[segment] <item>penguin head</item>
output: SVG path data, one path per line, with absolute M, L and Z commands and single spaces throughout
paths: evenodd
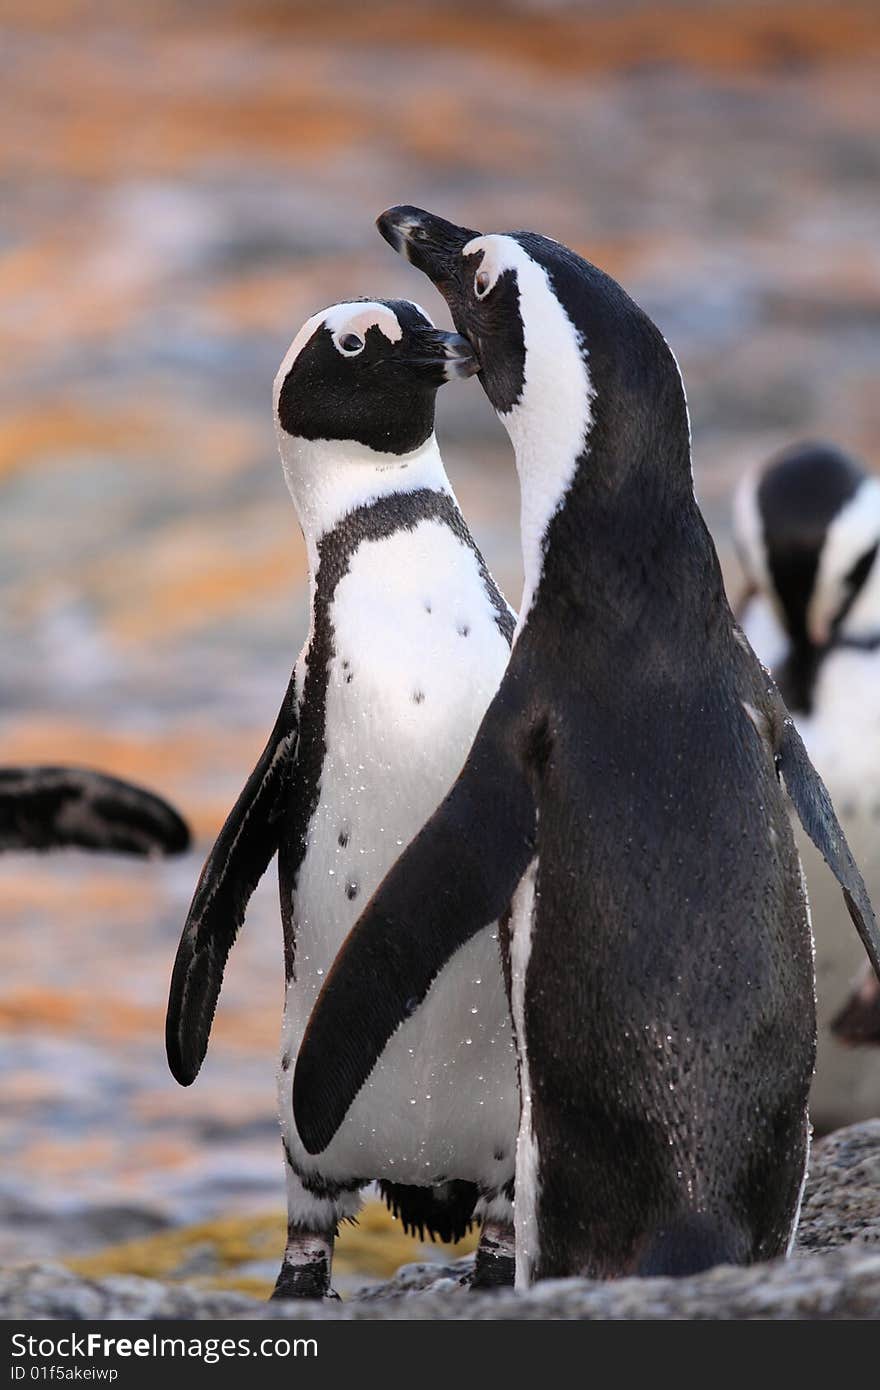
M 311 317 L 296 336 L 276 376 L 273 399 L 278 433 L 303 440 L 354 442 L 380 454 L 405 455 L 419 448 L 433 434 L 436 390 L 444 381 L 473 374 L 478 366 L 471 345 L 458 334 L 437 330 L 422 309 L 407 300 L 361 300 L 337 304 Z
M 376 220 L 380 233 L 399 253 L 429 276 L 448 303 L 456 328 L 473 344 L 479 362 L 480 382 L 513 441 L 518 461 L 539 436 L 546 455 L 553 449 L 583 456 L 590 435 L 591 455 L 603 451 L 605 467 L 620 474 L 644 451 L 645 441 L 660 425 L 664 438 L 681 446 L 669 468 L 692 488 L 687 410 L 678 365 L 658 329 L 614 280 L 558 242 L 532 232 L 482 234 L 408 205 L 389 209 Z M 594 446 L 607 440 L 610 446 L 598 452 Z
M 880 543 L 880 482 L 868 476 L 857 462 L 831 445 L 806 442 L 781 452 L 760 469 L 746 476 L 737 492 L 734 509 L 734 534 L 741 562 L 751 584 L 769 595 L 795 648 L 823 649 L 845 623 L 875 569 Z

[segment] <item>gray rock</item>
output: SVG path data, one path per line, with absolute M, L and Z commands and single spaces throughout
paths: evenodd
M 545 1281 L 525 1294 L 512 1293 L 473 1295 L 463 1288 L 432 1287 L 420 1293 L 397 1293 L 391 1288 L 387 1297 L 339 1302 L 264 1304 L 238 1294 L 206 1291 L 125 1276 L 89 1282 L 56 1265 L 31 1265 L 0 1273 L 0 1318 L 11 1320 L 217 1319 L 348 1320 L 598 1320 L 877 1319 L 880 1315 L 880 1253 L 858 1244 L 826 1254 L 802 1255 L 747 1269 L 723 1267 L 689 1279 L 628 1279 L 609 1284 L 579 1279 Z
M 308 1320 L 439 1319 L 465 1320 L 678 1319 L 875 1319 L 880 1317 L 880 1123 L 879 1119 L 840 1131 L 815 1145 L 795 1255 L 790 1259 L 748 1268 L 722 1267 L 688 1279 L 627 1279 L 609 1283 L 577 1279 L 544 1281 L 526 1293 L 473 1294 L 466 1286 L 472 1260 L 406 1265 L 388 1282 L 359 1292 L 346 1302 L 264 1304 L 242 1295 L 127 1277 L 91 1281 L 57 1265 L 33 1264 L 0 1270 L 0 1319 L 208 1319 L 212 1318 Z
M 852 1243 L 869 1244 L 880 1248 L 880 1118 L 838 1130 L 815 1145 L 799 1223 L 797 1248 L 804 1251 L 822 1251 Z
M 86 1253 L 107 1245 L 152 1235 L 172 1224 L 166 1213 L 142 1205 L 98 1204 L 63 1207 L 37 1204 L 11 1192 L 1 1192 L 0 1197 L 0 1264 L 5 1263 L 25 1246 L 30 1258 L 52 1258 L 59 1248 L 70 1254 Z
M 448 1263 L 430 1261 L 408 1264 L 400 1267 L 389 1281 L 359 1290 L 353 1297 L 354 1301 L 361 1302 L 385 1301 L 398 1296 L 420 1295 L 426 1292 L 455 1292 L 466 1288 L 472 1275 L 474 1260 L 473 1255 Z
M 261 1307 L 256 1301 L 239 1295 L 161 1283 L 132 1276 L 118 1276 L 96 1281 L 85 1279 L 60 1265 L 46 1263 L 15 1267 L 0 1272 L 0 1317 L 6 1320 L 33 1320 L 56 1319 L 68 1320 L 167 1319 L 204 1319 L 242 1316 Z

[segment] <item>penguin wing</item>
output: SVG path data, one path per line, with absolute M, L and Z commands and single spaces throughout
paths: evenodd
M 775 713 L 773 742 L 777 770 L 806 833 L 819 850 L 841 886 L 847 908 L 875 971 L 880 980 L 880 933 L 866 887 L 835 813 L 828 791 L 811 761 L 789 713 L 779 698 Z
M 204 1059 L 227 959 L 243 922 L 248 901 L 278 848 L 283 808 L 282 790 L 286 787 L 295 751 L 297 728 L 294 680 L 292 676 L 276 724 L 256 765 L 230 813 L 204 865 L 181 936 L 172 974 L 166 1022 L 166 1050 L 170 1071 L 181 1085 L 193 1083 Z
M 145 856 L 183 853 L 191 841 L 187 825 L 168 803 L 144 788 L 93 770 L 59 766 L 34 766 L 0 769 L 0 850 L 29 849 L 43 850 L 68 847 Z
M 534 853 L 536 812 L 523 761 L 518 750 L 512 722 L 503 717 L 503 687 L 487 714 L 463 770 L 444 801 L 384 878 L 339 952 L 313 1010 L 298 1055 L 293 1085 L 293 1107 L 298 1132 L 308 1153 L 319 1153 L 329 1144 L 393 1033 L 425 998 L 435 977 L 457 949 L 503 914 Z

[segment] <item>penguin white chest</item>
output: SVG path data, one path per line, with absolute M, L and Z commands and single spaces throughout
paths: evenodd
M 296 934 L 295 977 L 287 988 L 284 1049 L 295 1056 L 315 999 L 340 945 L 385 874 L 444 797 L 461 768 L 481 720 L 501 680 L 509 653 L 474 553 L 446 524 L 431 520 L 378 541 L 365 540 L 354 553 L 329 605 L 333 652 L 327 671 L 324 719 L 324 753 L 318 804 L 308 829 L 306 853 L 298 877 L 293 907 Z M 426 1182 L 452 1176 L 490 1180 L 502 1149 L 509 1165 L 517 1114 L 515 1066 L 495 928 L 482 932 L 448 963 L 421 1008 L 395 1035 L 331 1145 L 318 1162 L 321 1173 Z M 282 1114 L 292 1150 L 310 1167 L 294 1133 L 287 1086 L 282 1082 Z
M 782 624 L 769 599 L 763 594 L 755 594 L 750 599 L 740 619 L 742 629 L 760 661 L 771 671 L 778 667 L 784 659 L 789 647 L 789 640 Z
M 838 812 L 845 803 L 854 803 L 869 816 L 880 801 L 880 652 L 844 647 L 830 652 L 821 665 L 814 691 L 814 709 L 810 718 L 797 721 L 811 756 L 838 804 Z

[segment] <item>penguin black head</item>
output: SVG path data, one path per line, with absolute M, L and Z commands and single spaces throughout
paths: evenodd
M 419 448 L 433 433 L 436 390 L 445 381 L 474 374 L 478 367 L 471 345 L 457 334 L 437 330 L 421 308 L 407 300 L 362 300 L 335 305 L 311 317 L 297 335 L 285 357 L 275 381 L 274 398 L 277 426 L 282 433 L 301 439 L 353 441 L 380 453 L 402 455 Z
M 880 482 L 868 476 L 857 462 L 831 445 L 805 442 L 774 456 L 763 468 L 745 478 L 738 491 L 734 511 L 734 532 L 741 560 L 749 582 L 769 595 L 796 650 L 817 651 L 826 646 L 843 624 L 874 569 L 880 543 Z
M 414 207 L 400 206 L 388 210 L 377 219 L 378 230 L 391 245 L 431 279 L 447 301 L 456 327 L 473 344 L 479 363 L 481 384 L 514 441 L 519 464 L 527 449 L 529 436 L 541 435 L 546 458 L 562 431 L 569 436 L 559 448 L 582 455 L 589 435 L 591 455 L 601 455 L 609 474 L 623 474 L 661 422 L 665 438 L 675 440 L 676 450 L 670 450 L 670 471 L 691 486 L 687 413 L 678 365 L 658 329 L 614 280 L 563 245 L 532 232 L 481 234 Z

